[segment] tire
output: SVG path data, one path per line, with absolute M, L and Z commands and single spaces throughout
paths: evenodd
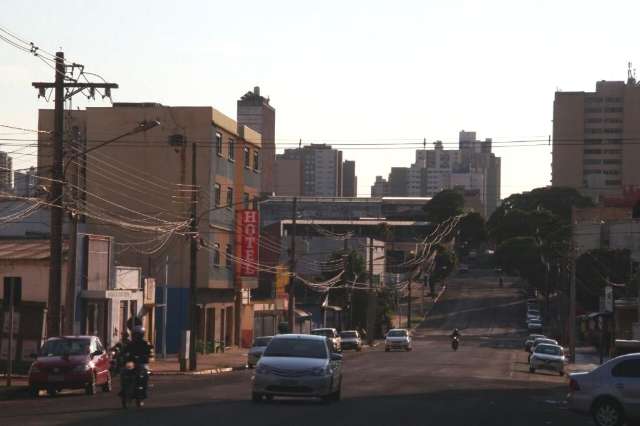
M 531 373 L 535 373 L 535 368 L 530 366 L 529 368 L 529 372 Z
M 109 371 L 107 374 L 107 378 L 106 382 L 102 385 L 102 391 L 106 393 L 111 392 L 112 390 L 112 379 L 111 374 Z
M 48 388 L 47 391 L 48 396 L 51 397 L 55 397 L 58 392 L 58 389 L 54 388 Z
M 85 391 L 86 395 L 94 395 L 97 393 L 96 384 L 96 379 L 95 374 L 93 374 L 91 380 L 87 384 L 85 387 Z
M 252 392 L 252 402 L 257 403 L 261 403 L 263 400 L 263 395 L 259 393 L 255 392 Z
M 412 347 L 407 347 L 406 349 L 407 353 L 408 351 L 412 351 Z
M 249 363 L 247 365 L 248 369 L 252 369 L 254 368 L 253 364 Z
M 564 376 L 564 371 L 559 371 L 559 375 L 562 376 Z
M 622 426 L 625 422 L 624 413 L 620 405 L 615 401 L 611 399 L 604 399 L 595 403 L 593 410 L 593 419 L 597 426 Z
M 385 348 L 385 352 L 390 352 L 390 349 L 389 348 Z
M 269 402 L 273 401 L 274 397 L 273 395 L 265 395 L 264 398 Z

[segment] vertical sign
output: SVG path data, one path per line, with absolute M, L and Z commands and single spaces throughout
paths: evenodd
M 257 210 L 238 210 L 238 221 L 240 233 L 241 259 L 240 276 L 249 277 L 257 277 L 258 250 L 259 234 L 259 214 Z

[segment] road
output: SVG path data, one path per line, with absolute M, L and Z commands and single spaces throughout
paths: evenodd
M 452 281 L 427 320 L 415 330 L 414 351 L 385 353 L 381 346 L 359 353 L 345 353 L 344 368 L 343 401 L 333 404 L 304 400 L 282 400 L 256 405 L 249 401 L 252 370 L 202 377 L 153 377 L 154 388 L 145 408 L 122 410 L 115 394 L 99 394 L 92 398 L 79 393 L 69 393 L 53 398 L 28 399 L 0 402 L 0 425 L 212 425 L 365 425 L 589 425 L 592 420 L 569 413 L 563 403 L 567 388 L 566 379 L 552 374 L 528 374 L 525 354 L 521 347 L 523 331 L 519 330 L 524 312 L 524 301 L 516 288 L 498 288 L 495 277 L 484 279 L 467 275 Z M 447 336 L 455 326 L 462 330 L 462 343 L 457 353 L 451 350 Z

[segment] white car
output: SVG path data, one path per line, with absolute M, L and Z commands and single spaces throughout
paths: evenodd
M 362 341 L 358 331 L 356 330 L 346 330 L 340 332 L 341 343 L 341 347 L 343 350 L 348 349 L 353 349 L 359 352 L 362 350 Z
M 412 351 L 412 340 L 409 331 L 406 329 L 392 329 L 388 331 L 385 340 L 385 351 L 388 352 L 395 349 L 399 349 L 407 351 Z
M 544 335 L 540 334 L 530 334 L 527 338 L 524 343 L 524 348 L 525 352 L 530 352 L 530 349 L 536 339 L 541 338 L 548 338 Z
M 564 370 L 566 362 L 562 346 L 544 343 L 541 343 L 536 346 L 529 360 L 529 371 L 534 374 L 536 370 L 550 370 L 559 373 L 561 376 L 564 375 Z
M 541 337 L 543 338 L 536 338 L 530 346 L 529 350 L 528 361 L 529 362 L 532 355 L 538 345 L 543 344 L 558 345 L 558 343 L 556 340 L 545 337 Z
M 541 321 L 539 320 L 532 321 L 534 320 L 527 322 L 527 327 L 530 332 L 541 331 L 542 331 L 543 327 L 543 325 Z
M 342 355 L 331 351 L 328 340 L 325 336 L 320 336 L 297 334 L 281 334 L 273 337 L 257 364 L 252 389 L 252 402 L 260 402 L 264 398 L 271 400 L 275 396 L 302 397 L 318 397 L 328 401 L 340 401 L 342 380 Z
M 253 344 L 248 353 L 247 366 L 252 369 L 258 362 L 264 351 L 270 342 L 273 336 L 264 336 L 262 337 L 258 337 L 254 340 Z
M 319 328 L 311 330 L 312 335 L 320 336 L 324 336 L 329 340 L 331 347 L 332 352 L 342 352 L 341 338 L 336 329 L 334 328 Z
M 571 410 L 580 413 L 591 415 L 598 426 L 617 426 L 622 425 L 629 421 L 640 420 L 640 406 L 639 402 L 640 388 L 640 353 L 635 353 L 614 358 L 590 372 L 577 372 L 569 375 L 569 384 L 568 405 Z

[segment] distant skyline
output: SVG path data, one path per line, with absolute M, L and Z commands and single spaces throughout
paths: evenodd
M 276 109 L 276 142 L 280 151 L 302 138 L 303 143 L 328 143 L 344 151 L 344 159 L 355 160 L 359 195 L 368 195 L 376 175 L 387 176 L 392 166 L 410 166 L 424 137 L 429 145 L 440 138 L 447 148 L 456 146 L 459 130 L 476 131 L 479 139 L 493 138 L 496 155 L 502 157 L 502 196 L 550 184 L 551 147 L 544 143 L 552 131 L 553 100 L 555 90 L 593 91 L 597 80 L 626 80 L 627 63 L 638 49 L 632 34 L 640 9 L 638 2 L 609 1 L 606 5 L 595 1 L 541 1 L 528 3 L 501 1 L 403 1 L 399 2 L 365 1 L 307 3 L 292 1 L 209 1 L 101 2 L 69 1 L 62 3 L 7 0 L 0 25 L 53 53 L 61 47 L 67 57 L 120 86 L 113 94 L 114 102 L 157 102 L 167 105 L 210 105 L 235 119 L 237 99 L 257 85 Z M 31 81 L 52 81 L 53 71 L 41 61 L 0 41 L 0 124 L 37 129 L 37 108 L 52 108 L 52 103 L 38 98 Z M 340 143 L 404 143 L 410 141 L 418 145 L 401 149 L 369 149 Z M 34 147 L 14 153 L 14 169 L 35 165 Z M 108 106 L 107 101 L 86 102 L 77 95 L 73 107 Z M 0 139 L 26 138 L 30 135 L 0 128 Z M 541 140 L 535 146 L 521 147 L 521 140 Z M 0 150 L 13 151 L 20 148 L 0 144 Z

